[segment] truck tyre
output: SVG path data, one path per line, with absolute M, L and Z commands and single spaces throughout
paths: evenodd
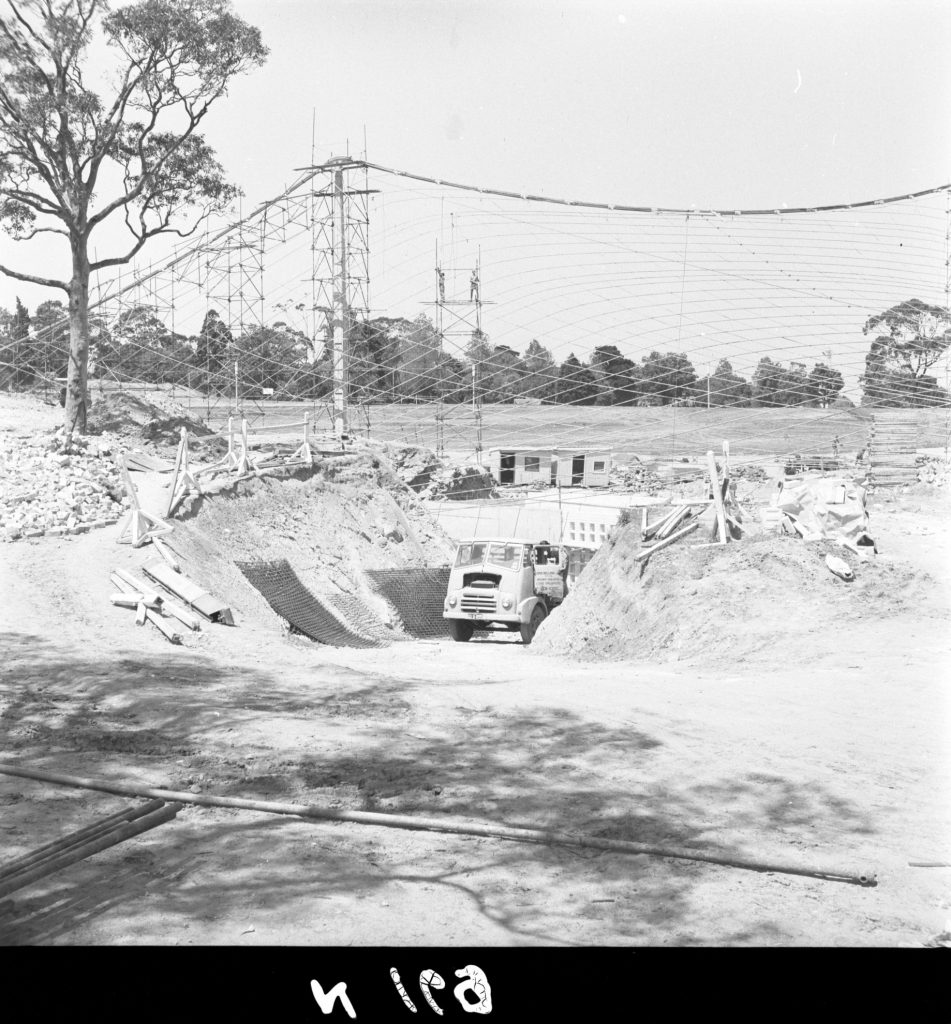
M 474 632 L 474 628 L 472 623 L 466 620 L 450 619 L 448 621 L 450 635 L 454 641 L 461 642 L 465 642 L 470 640 Z
M 546 617 L 546 611 L 543 605 L 540 603 L 536 605 L 531 614 L 529 622 L 520 625 L 520 632 L 522 641 L 524 645 L 530 645 L 537 630 Z

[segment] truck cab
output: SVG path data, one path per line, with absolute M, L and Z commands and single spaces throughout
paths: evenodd
M 564 599 L 567 588 L 567 554 L 557 546 L 524 540 L 479 538 L 461 541 L 457 547 L 444 604 L 443 617 L 447 620 L 450 634 L 455 641 L 468 641 L 476 628 L 497 628 L 520 632 L 524 644 L 530 644 L 538 628 L 553 608 Z

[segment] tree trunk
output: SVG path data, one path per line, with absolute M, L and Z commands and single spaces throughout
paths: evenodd
M 83 246 L 75 246 L 73 253 L 73 268 L 69 293 L 69 315 L 70 341 L 65 404 L 65 426 L 68 444 L 74 431 L 84 435 L 87 427 L 87 390 L 89 343 L 88 294 L 90 272 L 88 257 Z

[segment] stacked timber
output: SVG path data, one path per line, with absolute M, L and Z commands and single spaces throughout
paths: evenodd
M 869 446 L 870 462 L 870 483 L 874 486 L 897 486 L 916 483 L 918 479 L 917 452 L 919 441 L 919 422 L 914 410 L 896 410 L 876 413 L 871 425 Z

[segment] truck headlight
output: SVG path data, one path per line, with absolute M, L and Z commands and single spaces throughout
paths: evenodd
M 513 604 L 513 599 L 509 594 L 504 594 L 501 599 L 501 605 L 503 609 L 508 610 L 512 608 Z
M 456 607 L 457 602 L 457 598 L 455 594 L 448 596 L 447 600 L 447 604 L 452 608 Z

